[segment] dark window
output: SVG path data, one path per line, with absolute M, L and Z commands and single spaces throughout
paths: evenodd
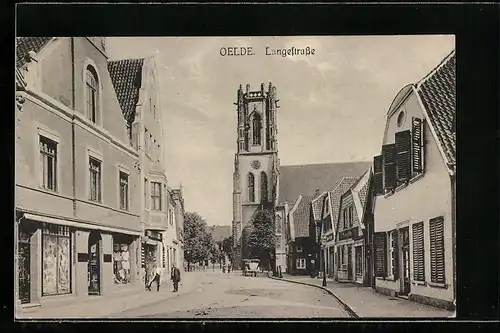
M 382 146 L 382 152 L 384 169 L 383 174 L 384 172 L 384 188 L 387 190 L 393 190 L 396 186 L 396 152 L 396 148 L 395 144 L 390 144 Z
M 89 159 L 90 187 L 90 200 L 92 201 L 101 202 L 102 198 L 101 187 L 102 181 L 101 176 L 102 178 L 101 169 L 101 161 L 91 157 Z
M 374 168 L 374 194 L 376 195 L 380 195 L 384 193 L 383 186 L 383 160 L 382 155 L 379 155 L 374 157 L 374 162 L 373 160 Z
M 253 131 L 253 144 L 256 145 L 260 145 L 261 143 L 261 134 L 262 124 L 260 115 L 257 113 L 255 113 L 253 119 L 253 125 L 252 123 Z
M 94 68 L 89 65 L 86 70 L 86 92 L 87 102 L 86 100 L 87 106 L 87 117 L 94 123 L 98 123 L 99 109 L 99 83 L 97 78 L 97 74 Z
M 411 156 L 410 152 L 411 148 L 411 132 L 408 130 L 404 131 L 395 133 L 396 156 L 397 172 L 397 183 L 404 183 L 411 178 Z
M 250 202 L 254 202 L 255 200 L 255 178 L 253 174 L 251 173 L 249 173 L 248 178 L 248 199 Z
M 420 222 L 412 225 L 412 229 L 413 251 L 413 279 L 416 281 L 425 281 L 425 261 L 424 257 L 425 253 L 424 246 L 424 222 Z
M 430 239 L 430 255 L 431 277 L 431 282 L 436 283 L 444 284 L 446 280 L 445 279 L 445 268 L 444 245 L 444 221 L 443 217 L 436 217 L 438 218 L 431 219 L 429 223 Z
M 262 203 L 266 203 L 268 200 L 268 184 L 267 175 L 265 172 L 261 172 L 261 201 Z
M 128 210 L 129 208 L 129 183 L 128 174 L 125 173 L 120 171 L 119 174 L 119 180 L 120 200 L 120 209 L 124 210 Z
M 71 240 L 69 227 L 49 224 L 44 224 L 42 231 L 42 247 L 43 251 L 42 258 L 42 295 L 46 295 L 71 294 Z
M 152 205 L 151 209 L 154 210 L 159 211 L 161 210 L 162 196 L 162 184 L 157 182 L 152 182 L 151 185 L 151 195 Z
M 386 265 L 387 260 L 386 251 L 387 247 L 386 240 L 386 232 L 379 232 L 374 234 L 375 259 L 375 273 L 377 277 L 386 277 L 387 273 L 387 263 Z
M 41 186 L 45 189 L 56 191 L 57 189 L 57 143 L 51 140 L 44 137 L 40 136 L 39 141 L 40 156 L 41 180 Z

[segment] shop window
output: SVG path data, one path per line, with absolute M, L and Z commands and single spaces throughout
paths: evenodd
M 120 171 L 119 174 L 119 181 L 120 201 L 120 209 L 124 210 L 128 210 L 129 208 L 129 177 L 127 173 Z
M 130 242 L 122 240 L 117 237 L 113 239 L 114 244 L 113 247 L 114 276 L 114 284 L 126 284 L 131 283 L 131 276 L 130 271 L 131 267 L 130 254 Z
M 152 210 L 160 211 L 161 209 L 162 195 L 162 184 L 158 182 L 152 182 L 151 185 L 151 190 Z
M 305 269 L 306 267 L 306 259 L 304 258 L 300 258 L 296 260 L 296 263 L 297 269 Z
M 101 184 L 102 180 L 101 179 L 102 175 L 101 170 L 101 161 L 91 157 L 89 159 L 90 187 L 90 200 L 92 201 L 101 202 L 102 198 L 101 188 L 102 188 Z
M 41 186 L 45 189 L 56 191 L 57 179 L 57 144 L 56 142 L 42 136 L 39 137 L 41 179 Z
M 444 246 L 444 221 L 443 217 L 436 217 L 438 218 L 431 219 L 429 223 L 430 239 L 430 250 L 431 282 L 434 283 L 445 284 L 445 269 Z
M 71 293 L 71 243 L 69 227 L 56 225 L 44 224 L 42 231 L 42 247 L 43 251 L 42 258 L 42 269 L 43 273 L 42 284 L 42 296 L 53 295 L 67 294 Z
M 359 276 L 363 276 L 363 260 L 362 251 L 363 247 L 361 246 L 357 246 L 359 247 L 355 247 L 355 266 L 356 276 L 361 277 Z
M 297 245 L 296 251 L 299 252 L 303 252 L 303 248 L 302 245 L 298 244 L 300 245 Z

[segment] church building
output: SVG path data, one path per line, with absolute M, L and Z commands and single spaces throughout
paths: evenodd
M 237 135 L 237 153 L 235 154 L 233 180 L 233 217 L 232 228 L 235 250 L 235 264 L 240 265 L 242 259 L 247 259 L 249 254 L 242 241 L 242 232 L 257 211 L 262 210 L 268 210 L 275 214 L 275 209 L 277 202 L 277 193 L 279 166 L 277 138 L 277 126 L 276 111 L 278 107 L 276 88 L 270 82 L 266 92 L 263 82 L 258 91 L 251 91 L 248 83 L 244 92 L 241 85 L 237 92 Z

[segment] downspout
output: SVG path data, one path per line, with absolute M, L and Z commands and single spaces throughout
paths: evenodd
M 75 136 L 75 115 L 73 115 L 72 120 L 72 141 L 71 139 L 72 145 L 72 180 L 73 202 L 73 214 L 76 218 L 76 165 L 75 161 L 76 157 L 75 147 L 76 149 Z M 75 62 L 74 41 L 74 37 L 70 37 L 71 45 L 71 54 L 72 76 L 72 110 L 76 113 L 76 105 L 75 88 L 76 84 L 75 79 L 76 79 L 75 70 Z
M 452 247 L 453 269 L 453 305 L 456 310 L 456 297 L 457 293 L 456 278 L 456 177 L 454 172 L 450 177 L 451 183 L 451 206 L 452 242 Z

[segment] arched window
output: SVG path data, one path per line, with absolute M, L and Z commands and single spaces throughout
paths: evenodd
M 253 174 L 251 173 L 249 173 L 248 178 L 248 199 L 250 202 L 254 202 L 255 200 L 255 178 Z
M 267 175 L 264 171 L 262 172 L 261 173 L 260 183 L 261 189 L 260 187 L 261 198 L 261 202 L 264 203 L 268 201 L 268 186 Z
M 97 73 L 93 67 L 89 65 L 86 69 L 86 95 L 87 117 L 94 123 L 98 123 L 99 111 L 99 85 Z
M 261 143 L 261 126 L 262 126 L 261 122 L 261 118 L 259 114 L 257 113 L 255 113 L 253 119 L 252 127 L 253 131 L 253 144 L 256 145 L 260 145 Z

